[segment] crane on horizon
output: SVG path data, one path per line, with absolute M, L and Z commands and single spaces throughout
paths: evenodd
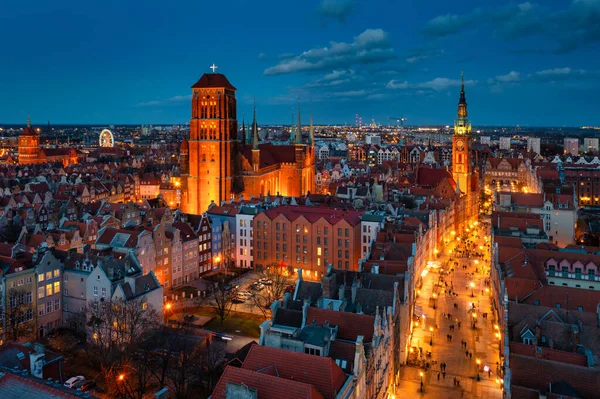
M 401 118 L 392 117 L 388 118 L 391 120 L 395 120 L 397 122 L 395 123 L 400 123 L 402 127 L 405 121 L 408 119 L 403 116 L 399 117 Z

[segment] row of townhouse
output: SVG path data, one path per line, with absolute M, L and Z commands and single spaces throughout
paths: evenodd
M 3 248 L 3 253 L 0 257 L 1 272 L 0 287 L 0 324 L 2 341 L 45 337 L 60 326 L 83 329 L 86 321 L 86 308 L 90 301 L 108 301 L 118 298 L 126 301 L 138 298 L 162 314 L 163 289 L 153 273 L 143 274 L 143 270 L 133 253 L 104 255 L 85 254 L 48 248 L 43 244 L 36 252 L 30 253 L 18 251 L 11 256 L 4 256 L 7 248 Z

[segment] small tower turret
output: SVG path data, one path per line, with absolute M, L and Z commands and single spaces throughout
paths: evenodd
M 181 175 L 185 175 L 189 174 L 189 144 L 188 139 L 184 137 L 181 144 L 180 149 L 180 163 Z
M 257 172 L 260 167 L 260 157 L 259 140 L 257 123 L 256 118 L 256 103 L 254 106 L 254 116 L 252 126 L 253 143 L 252 152 L 252 162 L 253 170 Z

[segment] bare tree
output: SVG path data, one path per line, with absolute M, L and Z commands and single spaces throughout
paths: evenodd
M 223 331 L 223 324 L 229 315 L 233 305 L 233 301 L 237 295 L 237 290 L 226 284 L 224 280 L 220 280 L 209 286 L 209 295 L 211 304 L 216 315 L 219 319 L 220 326 L 220 330 Z
M 5 322 L 6 329 L 5 333 L 6 337 L 16 342 L 20 339 L 29 338 L 34 335 L 33 318 L 33 292 L 25 290 L 21 288 L 11 288 L 7 294 L 7 302 L 4 307 L 0 306 L 1 314 Z
M 266 319 L 271 318 L 271 306 L 274 301 L 282 299 L 289 282 L 287 275 L 289 274 L 289 270 L 285 267 L 277 264 L 270 264 L 262 273 L 264 279 L 271 282 L 260 291 L 256 291 L 251 298 L 251 304 L 261 311 L 261 312 Z
M 149 388 L 152 374 L 147 365 L 148 355 L 144 349 L 148 344 L 148 340 L 161 326 L 160 318 L 155 309 L 148 305 L 141 299 L 126 301 L 121 300 L 93 301 L 88 303 L 87 341 L 86 350 L 91 363 L 99 369 L 105 380 L 107 391 L 119 396 L 130 398 L 142 398 Z

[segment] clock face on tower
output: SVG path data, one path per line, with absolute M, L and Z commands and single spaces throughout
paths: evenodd
M 456 142 L 457 148 L 462 149 L 464 146 L 464 141 L 462 140 L 457 140 Z

